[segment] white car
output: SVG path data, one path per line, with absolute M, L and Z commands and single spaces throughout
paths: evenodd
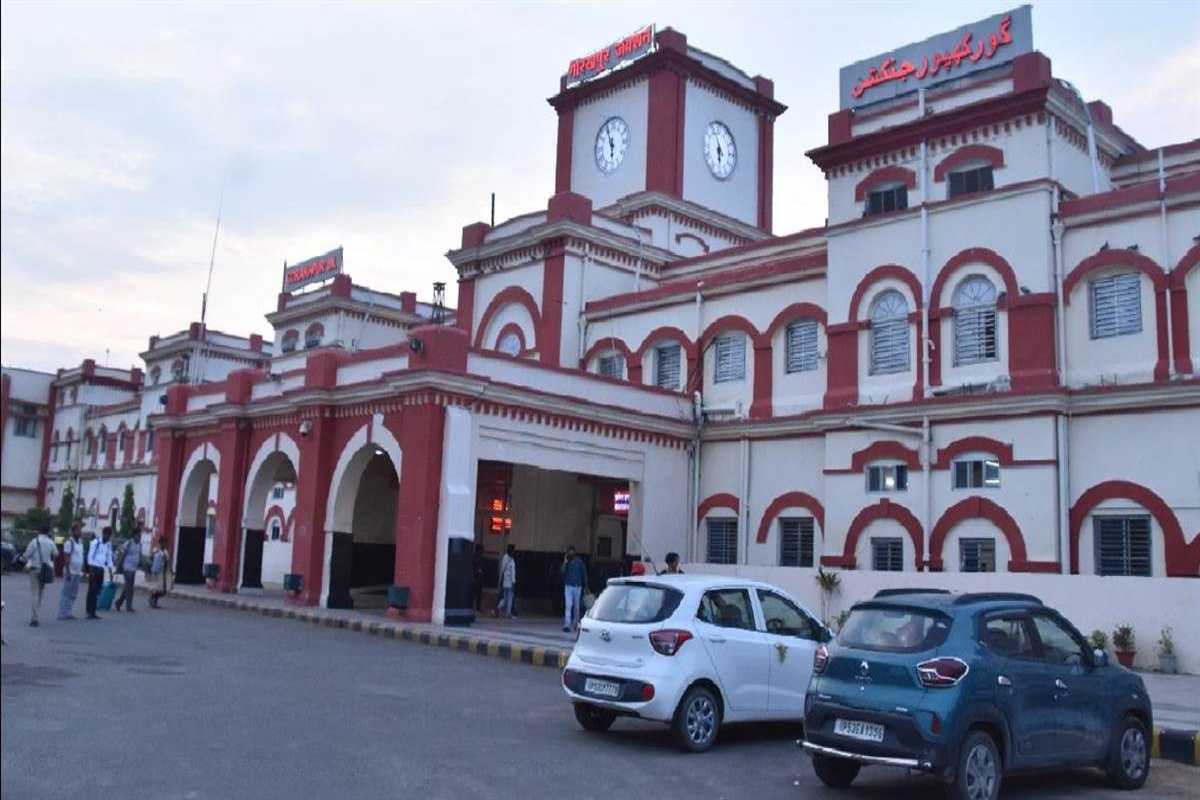
M 774 720 L 802 720 L 815 649 L 832 635 L 810 612 L 777 587 L 755 581 L 717 576 L 680 574 L 612 579 L 582 621 L 579 638 L 561 678 L 579 723 L 589 731 L 606 731 L 618 715 L 669 723 L 683 748 L 697 753 L 711 747 L 723 723 Z

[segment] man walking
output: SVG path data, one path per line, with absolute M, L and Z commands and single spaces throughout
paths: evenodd
M 562 569 L 564 592 L 564 611 L 563 632 L 570 633 L 576 631 L 582 611 L 581 606 L 582 595 L 587 582 L 587 573 L 586 566 L 572 545 L 566 552 Z
M 68 620 L 75 619 L 73 612 L 73 606 L 77 596 L 84 568 L 84 548 L 81 539 L 81 522 L 73 522 L 69 536 L 63 546 L 64 564 L 63 583 L 60 596 L 59 620 Z
M 120 568 L 124 578 L 123 589 L 115 604 L 115 609 L 119 612 L 124 604 L 128 612 L 133 613 L 134 586 L 142 555 L 141 530 L 140 524 L 135 524 L 133 531 L 123 548 L 120 560 Z
M 515 545 L 509 544 L 499 566 L 500 579 L 499 588 L 499 599 L 497 609 L 497 613 L 501 616 L 508 618 L 513 617 L 513 608 L 515 589 L 516 572 L 515 555 Z
M 98 597 L 105 580 L 105 570 L 112 571 L 113 567 L 111 538 L 113 532 L 112 528 L 105 526 L 102 531 L 101 537 L 93 540 L 88 551 L 86 560 L 89 570 L 89 583 L 86 598 L 87 618 L 92 620 L 101 619 L 96 613 Z
M 57 547 L 49 536 L 50 526 L 49 521 L 44 521 L 40 524 L 38 532 L 24 551 L 23 558 L 31 579 L 31 627 L 39 627 L 38 615 L 45 586 L 53 582 L 53 562 L 58 552 Z

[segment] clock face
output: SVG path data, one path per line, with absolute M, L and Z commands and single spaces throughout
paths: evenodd
M 735 169 L 737 157 L 736 146 L 731 133 L 725 125 L 717 120 L 707 126 L 704 139 L 704 151 L 706 163 L 714 177 L 723 180 L 729 178 Z
M 623 161 L 629 145 L 630 137 L 629 127 L 625 121 L 618 117 L 611 117 L 601 127 L 597 135 L 595 146 L 595 161 L 600 171 L 607 174 L 615 171 Z

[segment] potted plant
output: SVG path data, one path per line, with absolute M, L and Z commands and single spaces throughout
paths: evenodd
M 814 577 L 821 591 L 821 619 L 827 619 L 828 603 L 829 596 L 840 591 L 840 577 L 838 573 L 831 571 L 825 571 L 822 567 L 818 567 L 818 570 Z
M 1099 629 L 1095 629 L 1090 633 L 1089 642 L 1094 650 L 1099 650 L 1103 652 L 1107 652 L 1108 646 L 1108 635 L 1103 631 Z
M 1165 673 L 1174 674 L 1178 671 L 1173 639 L 1173 630 L 1169 625 L 1162 629 L 1158 645 L 1158 651 L 1160 670 Z
M 1134 629 L 1131 624 L 1126 623 L 1117 626 L 1113 631 L 1112 640 L 1118 661 L 1124 667 L 1131 668 L 1136 655 Z

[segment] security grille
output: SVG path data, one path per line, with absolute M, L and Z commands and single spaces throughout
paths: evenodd
M 745 337 L 739 334 L 730 334 L 717 337 L 714 344 L 716 362 L 715 364 L 714 381 L 718 383 L 745 380 Z
M 995 544 L 994 539 L 960 539 L 960 570 L 964 572 L 995 572 Z
M 707 522 L 707 562 L 717 564 L 737 564 L 737 520 L 729 518 L 709 518 Z
M 1099 516 L 1094 518 L 1095 569 L 1098 575 L 1147 576 L 1152 575 L 1150 520 L 1148 516 Z
M 681 347 L 676 344 L 660 346 L 655 349 L 655 385 L 661 388 L 672 389 L 678 389 L 680 385 L 681 359 Z
M 965 281 L 956 289 L 954 297 L 954 331 L 955 335 L 954 362 L 956 366 L 982 362 L 996 359 L 998 354 L 996 331 L 997 324 L 996 303 L 997 296 L 995 288 L 985 277 L 973 276 Z
M 879 571 L 903 571 L 903 547 L 901 538 L 871 538 L 872 554 L 872 569 Z
M 967 194 L 994 189 L 994 179 L 992 166 L 987 165 L 949 173 L 949 198 Z
M 870 329 L 870 374 L 883 374 L 903 372 L 909 370 L 909 326 L 907 316 L 907 304 L 900 292 L 888 291 L 880 295 L 872 305 Z
M 612 378 L 623 378 L 624 358 L 619 354 L 613 354 L 600 357 L 598 365 L 598 370 L 601 375 Z
M 792 373 L 813 370 L 817 369 L 817 322 L 813 320 L 801 320 L 789 324 L 786 329 L 786 373 Z
M 1114 275 L 1092 281 L 1090 285 L 1091 317 L 1091 339 L 1103 338 L 1140 332 L 1142 328 L 1140 274 L 1135 272 Z
M 794 517 L 779 519 L 780 541 L 780 566 L 812 567 L 814 558 L 814 520 L 810 517 Z

